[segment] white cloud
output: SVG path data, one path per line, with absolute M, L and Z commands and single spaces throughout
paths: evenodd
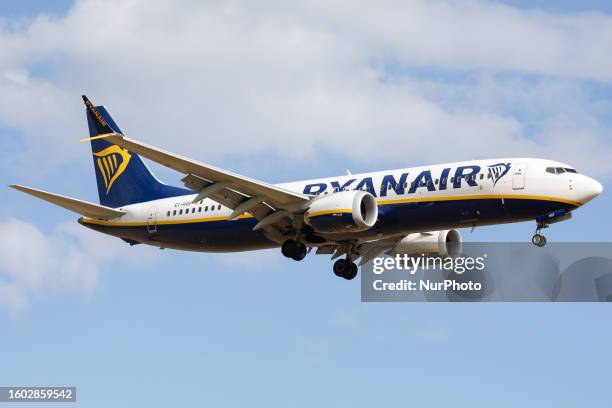
M 76 224 L 60 224 L 52 232 L 47 234 L 31 224 L 14 218 L 0 220 L 0 303 L 14 310 L 19 310 L 26 307 L 31 296 L 48 291 L 68 291 L 88 296 L 97 284 L 101 267 L 108 265 L 114 259 L 121 259 L 121 262 L 141 261 L 141 257 L 118 240 L 88 231 Z
M 550 157 L 569 162 L 597 175 L 612 175 L 612 148 L 606 140 L 609 129 L 598 109 L 611 114 L 611 106 L 597 107 L 584 82 L 612 83 L 612 17 L 598 13 L 558 14 L 521 10 L 485 1 L 421 1 L 360 4 L 337 2 L 268 4 L 233 1 L 212 3 L 191 1 L 161 2 L 134 0 L 109 2 L 79 1 L 66 17 L 55 19 L 44 17 L 0 32 L 0 48 L 7 57 L 0 60 L 0 122 L 22 130 L 28 147 L 23 154 L 39 158 L 41 163 L 71 160 L 91 166 L 69 146 L 87 130 L 78 95 L 86 91 L 95 102 L 106 104 L 127 134 L 201 160 L 218 163 L 227 155 L 276 155 L 294 160 L 290 166 L 311 166 L 321 152 L 375 168 L 390 162 L 395 165 L 510 155 Z M 500 73 L 531 77 L 531 81 L 498 79 Z M 474 77 L 468 84 L 453 80 L 453 75 Z M 388 74 L 387 64 L 398 65 L 400 73 Z M 529 113 L 527 106 L 545 106 L 540 112 Z M 278 163 L 262 162 L 261 166 L 278 167 Z M 433 69 L 441 72 L 439 78 L 427 73 Z

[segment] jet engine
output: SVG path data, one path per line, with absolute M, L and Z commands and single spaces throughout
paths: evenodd
M 376 223 L 378 216 L 378 207 L 375 199 L 372 194 L 364 191 L 344 191 L 328 195 L 321 196 L 313 200 L 305 214 L 305 222 L 312 227 L 315 232 L 324 233 L 333 233 L 356 232 L 368 230 Z
M 443 230 L 424 233 L 413 233 L 406 236 L 395 245 L 393 249 L 393 254 L 433 254 L 445 257 L 449 256 L 454 257 L 461 255 L 462 249 L 462 239 L 460 233 L 456 230 Z

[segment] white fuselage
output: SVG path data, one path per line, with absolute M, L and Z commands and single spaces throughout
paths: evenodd
M 577 173 L 569 165 L 548 160 L 525 158 L 503 158 L 501 159 L 479 160 L 348 175 L 278 184 L 284 189 L 319 197 L 342 191 L 358 189 L 369 191 L 375 198 L 380 210 L 381 226 L 354 237 L 361 240 L 388 235 L 407 234 L 413 232 L 521 221 L 528 220 L 558 209 L 572 210 L 586 203 L 601 192 L 601 185 L 587 176 Z M 252 225 L 244 223 L 250 216 L 244 215 L 233 221 L 227 219 L 233 211 L 210 199 L 193 202 L 197 194 L 192 194 L 130 205 L 120 208 L 126 214 L 110 222 L 84 218 L 81 223 L 114 235 L 131 239 L 132 229 L 139 229 L 146 241 L 146 232 L 159 234 L 146 243 L 171 248 L 208 251 L 238 251 L 279 245 L 271 242 L 267 245 L 250 245 L 247 237 L 236 239 L 236 245 L 215 243 L 215 233 L 226 242 L 234 234 L 247 234 Z M 198 235 L 198 226 L 212 229 L 212 233 Z M 168 237 L 162 238 L 164 229 L 168 229 Z M 261 236 L 253 235 L 254 240 L 261 241 Z M 352 239 L 344 235 L 341 239 Z

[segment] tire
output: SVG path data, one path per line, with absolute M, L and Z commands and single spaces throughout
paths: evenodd
M 303 260 L 306 256 L 307 252 L 307 249 L 305 245 L 301 243 L 296 243 L 295 252 L 292 257 L 295 261 L 299 261 Z
M 343 277 L 347 280 L 351 280 L 355 278 L 356 277 L 358 273 L 358 269 L 357 265 L 353 262 L 351 262 L 350 265 L 350 267 L 344 275 Z
M 541 247 L 545 246 L 547 241 L 545 237 L 544 236 L 539 234 L 535 234 L 532 238 L 532 243 L 535 245 L 539 247 Z
M 286 240 L 282 245 L 281 249 L 282 253 L 285 257 L 292 258 L 294 258 L 295 254 L 298 252 L 297 249 L 298 243 L 294 240 Z
M 350 264 L 344 259 L 339 259 L 334 263 L 333 270 L 334 274 L 339 277 L 343 277 L 344 278 L 346 274 L 350 269 Z

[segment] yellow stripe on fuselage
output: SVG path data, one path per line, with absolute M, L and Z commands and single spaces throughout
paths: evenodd
M 381 206 L 386 205 L 392 205 L 419 202 L 460 201 L 465 200 L 488 199 L 510 199 L 533 200 L 558 202 L 568 204 L 575 206 L 580 206 L 583 204 L 578 202 L 556 197 L 524 195 L 472 195 L 470 196 L 422 197 L 424 198 L 399 199 L 378 201 L 377 204 Z M 217 217 L 172 220 L 164 220 L 156 221 L 155 225 L 170 225 L 222 221 L 228 221 L 229 216 L 221 216 Z M 82 222 L 90 224 L 109 226 L 147 226 L 147 221 L 122 222 L 118 221 L 106 221 L 88 218 L 83 218 Z M 310 217 L 338 213 L 350 213 L 351 209 L 336 209 L 321 211 L 309 215 Z M 234 219 L 241 219 L 252 218 L 253 216 L 249 214 L 244 214 Z

